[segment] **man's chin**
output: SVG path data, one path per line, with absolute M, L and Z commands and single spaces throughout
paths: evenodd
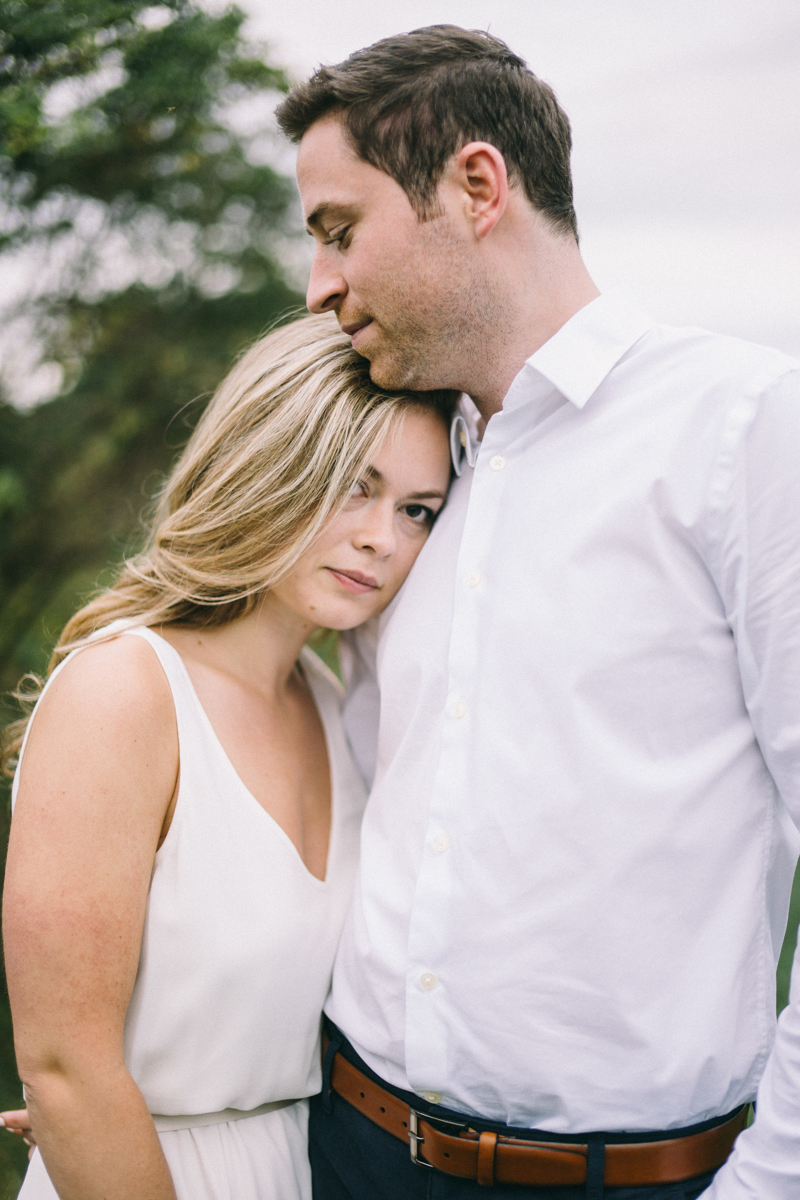
M 374 356 L 364 352 L 363 356 L 370 360 L 370 378 L 377 387 L 390 391 L 409 390 L 426 390 L 426 386 L 420 379 L 419 373 L 412 363 L 378 354 Z M 431 388 L 437 385 L 426 385 Z

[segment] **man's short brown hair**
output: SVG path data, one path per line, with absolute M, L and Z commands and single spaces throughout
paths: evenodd
M 358 156 L 391 176 L 404 189 L 420 220 L 437 214 L 436 191 L 451 158 L 469 141 L 489 141 L 504 155 L 511 180 L 520 183 L 532 205 L 546 215 L 554 229 L 577 237 L 570 168 L 571 136 L 569 122 L 548 85 L 539 80 L 505 43 L 485 32 L 465 30 L 453 25 L 436 25 L 387 38 L 357 52 L 338 65 L 320 67 L 308 81 L 293 88 L 276 110 L 281 129 L 297 143 L 314 123 L 328 115 L 338 116 Z

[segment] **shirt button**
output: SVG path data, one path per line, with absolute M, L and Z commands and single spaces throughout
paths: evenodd
M 468 573 L 466 580 L 469 587 L 476 587 L 481 582 L 482 576 L 480 571 L 475 570 Z
M 466 715 L 467 707 L 463 701 L 459 701 L 454 705 L 453 714 L 457 719 L 461 719 Z
M 427 1091 L 423 1093 L 423 1098 L 428 1102 L 433 1104 L 437 1104 L 441 1101 L 441 1096 L 439 1093 L 431 1091 Z
M 489 464 L 491 469 L 495 471 L 499 471 L 503 470 L 506 464 L 505 456 L 499 454 L 492 457 Z
M 437 985 L 437 979 L 434 973 L 426 972 L 421 975 L 419 982 L 423 990 L 433 990 Z
M 450 847 L 449 838 L 443 834 L 438 834 L 433 840 L 433 845 L 435 850 L 440 853 L 444 852 Z

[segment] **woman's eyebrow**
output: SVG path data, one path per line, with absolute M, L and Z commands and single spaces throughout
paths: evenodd
M 435 490 L 428 490 L 410 493 L 403 498 L 409 500 L 440 499 L 445 500 L 447 495 L 447 491 Z M 377 484 L 382 485 L 386 483 L 385 478 L 379 470 L 373 466 L 368 466 L 365 471 L 366 477 Z

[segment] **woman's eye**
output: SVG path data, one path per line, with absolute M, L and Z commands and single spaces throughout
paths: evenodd
M 418 504 L 406 505 L 404 511 L 415 523 L 422 524 L 432 524 L 436 514 L 431 508 Z

